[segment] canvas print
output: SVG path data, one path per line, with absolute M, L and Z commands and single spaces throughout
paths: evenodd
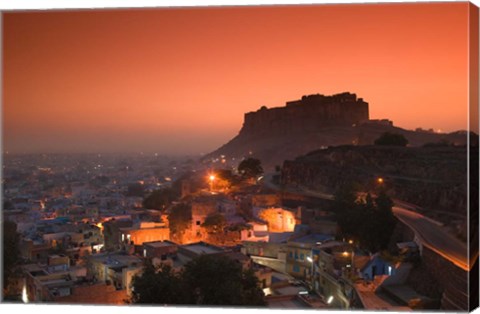
M 391 311 L 470 311 L 478 304 L 478 8 L 470 2 L 183 7 L 62 10 L 3 10 L 2 16 L 2 303 L 41 304 L 198 307 Z

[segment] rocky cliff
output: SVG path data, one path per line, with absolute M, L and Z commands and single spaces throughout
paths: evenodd
M 243 125 L 238 135 L 217 150 L 207 155 L 205 159 L 216 158 L 221 155 L 238 159 L 247 156 L 252 155 L 260 159 L 267 170 L 273 169 L 274 166 L 282 164 L 284 160 L 289 159 L 323 147 L 343 145 L 371 145 L 383 132 L 391 132 L 403 134 L 409 141 L 410 146 L 420 146 L 426 143 L 445 141 L 459 145 L 465 145 L 467 138 L 466 132 L 460 132 L 444 134 L 422 131 L 411 131 L 396 127 L 389 120 L 369 120 L 368 103 L 354 94 L 348 92 L 330 96 L 325 96 L 320 94 L 304 96 L 299 100 L 287 102 L 285 107 L 269 108 L 263 107 L 254 112 L 246 113 Z

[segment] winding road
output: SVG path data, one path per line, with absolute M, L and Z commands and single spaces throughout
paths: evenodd
M 467 245 L 444 230 L 439 224 L 427 217 L 402 207 L 394 206 L 392 210 L 395 216 L 414 231 L 417 237 L 425 247 L 427 247 L 445 258 L 464 270 L 469 271 L 471 267 L 468 258 L 468 252 Z
M 422 244 L 464 270 L 469 271 L 473 265 L 476 258 L 478 258 L 478 251 L 471 257 L 469 262 L 467 245 L 443 229 L 441 224 L 423 215 L 409 209 L 406 207 L 419 209 L 420 207 L 400 201 L 394 199 L 394 207 L 391 209 L 396 217 L 414 231 L 417 238 Z M 333 199 L 333 195 L 304 189 L 299 187 L 291 188 L 285 187 L 281 188 L 270 181 L 268 175 L 263 182 L 267 187 L 278 191 L 282 191 L 307 196 L 331 200 Z

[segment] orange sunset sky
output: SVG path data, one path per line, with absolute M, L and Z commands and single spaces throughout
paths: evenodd
M 370 118 L 389 118 L 398 126 L 409 129 L 420 127 L 439 129 L 449 132 L 467 128 L 468 94 L 468 3 L 333 5 L 262 7 L 154 9 L 8 12 L 3 14 L 3 149 L 10 152 L 155 152 L 171 154 L 208 153 L 235 136 L 241 128 L 244 113 L 256 110 L 264 104 L 268 107 L 281 106 L 306 94 L 329 94 L 351 91 L 370 103 Z

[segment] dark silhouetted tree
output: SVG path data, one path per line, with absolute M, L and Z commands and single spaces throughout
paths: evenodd
M 177 234 L 183 233 L 190 225 L 192 220 L 192 214 L 190 205 L 183 203 L 181 203 L 176 205 L 172 208 L 168 217 L 170 229 L 172 233 Z
M 335 195 L 333 208 L 335 211 L 341 235 L 345 237 L 356 239 L 360 244 L 360 246 L 372 252 L 377 252 L 387 248 L 396 223 L 396 219 L 393 214 L 392 210 L 393 202 L 382 190 L 375 200 L 369 193 L 364 200 L 358 200 L 355 191 L 350 187 L 342 187 Z
M 379 137 L 379 138 L 375 140 L 374 144 L 376 145 L 385 146 L 405 146 L 408 144 L 408 140 L 401 134 L 386 132 Z
M 259 282 L 251 270 L 243 271 L 241 264 L 224 256 L 201 255 L 186 264 L 183 271 L 175 273 L 169 266 L 163 266 L 157 269 L 147 262 L 143 274 L 134 278 L 133 283 L 133 291 L 131 302 L 138 304 L 174 304 L 238 306 L 261 306 L 265 304 L 263 291 L 259 287 Z
M 151 193 L 144 199 L 143 203 L 143 207 L 150 209 L 157 209 L 162 210 L 166 207 L 173 201 L 178 200 L 178 195 L 173 189 L 169 188 L 164 189 L 156 190 Z
M 17 231 L 17 226 L 15 222 L 9 221 L 3 221 L 3 263 L 3 272 L 2 276 L 3 280 L 3 293 L 5 297 L 8 294 L 9 286 L 12 282 L 13 278 L 15 277 L 16 269 L 20 261 L 20 256 L 19 245 L 20 237 Z
M 192 304 L 192 300 L 189 298 L 189 294 L 183 287 L 182 279 L 179 274 L 175 273 L 169 265 L 163 265 L 157 269 L 152 264 L 148 259 L 147 259 L 143 273 L 139 276 L 135 276 L 132 282 L 132 296 L 130 302 L 138 304 Z
M 334 197 L 333 209 L 335 213 L 338 224 L 342 235 L 348 237 L 355 237 L 358 233 L 358 221 L 361 217 L 360 207 L 356 200 L 356 192 L 353 185 L 344 185 L 337 190 Z
M 186 286 L 190 287 L 195 304 L 208 305 L 244 305 L 257 306 L 265 304 L 263 291 L 259 288 L 258 281 L 252 271 L 243 271 L 241 264 L 226 257 L 206 255 L 202 255 L 186 265 L 183 274 L 184 281 Z
M 213 233 L 222 232 L 225 227 L 227 224 L 225 217 L 221 214 L 218 213 L 207 216 L 207 217 L 202 225 L 202 227 L 206 228 L 208 233 Z
M 263 172 L 263 168 L 262 168 L 260 160 L 255 158 L 248 158 L 239 163 L 238 170 L 238 171 L 243 177 L 247 178 L 251 178 L 256 177 L 262 174 Z

